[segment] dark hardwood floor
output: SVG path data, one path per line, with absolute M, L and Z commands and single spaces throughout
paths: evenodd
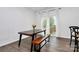
M 60 39 L 59 37 L 59 39 L 55 37 L 51 37 L 50 42 L 45 45 L 41 50 L 41 52 L 73 52 L 73 44 L 71 48 L 69 45 L 69 40 L 65 39 Z M 0 52 L 30 52 L 31 42 L 31 38 L 25 38 L 27 39 L 23 39 L 21 43 L 21 45 L 18 49 L 18 41 L 11 44 L 10 44 L 0 47 Z

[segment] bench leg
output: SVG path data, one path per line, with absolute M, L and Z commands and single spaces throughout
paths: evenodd
M 36 52 L 40 52 L 40 45 L 34 45 L 34 51 Z
M 40 52 L 40 48 L 41 50 L 40 46 L 42 45 L 39 45 L 39 48 L 38 52 Z
M 34 51 L 37 51 L 37 48 L 36 50 L 37 46 L 35 44 L 34 47 Z
M 34 51 L 39 52 L 40 52 L 40 48 L 41 50 L 40 45 L 34 45 Z

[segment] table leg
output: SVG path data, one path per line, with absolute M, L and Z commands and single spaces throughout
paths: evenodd
M 20 34 L 19 41 L 18 47 L 20 47 L 21 42 L 22 34 Z
M 34 39 L 34 35 L 32 35 L 31 47 L 31 51 L 32 53 L 33 46 L 32 42 Z

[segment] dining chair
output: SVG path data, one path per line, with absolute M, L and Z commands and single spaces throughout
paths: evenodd
M 74 48 L 74 52 L 77 51 L 78 53 L 79 45 L 79 27 L 75 27 L 74 29 L 73 27 L 75 34 L 75 41 Z
M 75 30 L 77 33 L 78 29 L 74 29 L 78 27 L 79 26 L 71 26 L 69 27 L 70 31 L 70 47 L 73 41 L 74 39 L 75 41 Z

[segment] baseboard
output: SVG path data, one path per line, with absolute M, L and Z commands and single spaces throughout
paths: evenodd
M 19 40 L 20 39 L 15 39 L 17 40 L 12 40 L 2 44 L 0 44 L 0 47 L 13 43 Z M 58 37 L 55 38 L 62 39 L 68 39 L 69 41 L 70 38 Z M 28 38 L 27 36 L 26 38 Z M 23 37 L 23 39 L 24 39 L 24 38 Z
M 19 40 L 17 38 L 16 40 L 12 40 L 4 43 L 2 44 L 0 44 L 0 47 L 13 43 Z
M 2 44 L 0 44 L 0 47 L 13 43 L 19 40 L 20 39 L 18 39 L 14 40 L 8 41 Z M 23 37 L 22 39 L 29 38 L 27 37 Z
M 58 39 L 66 39 L 70 40 L 70 38 L 60 37 L 55 37 Z

